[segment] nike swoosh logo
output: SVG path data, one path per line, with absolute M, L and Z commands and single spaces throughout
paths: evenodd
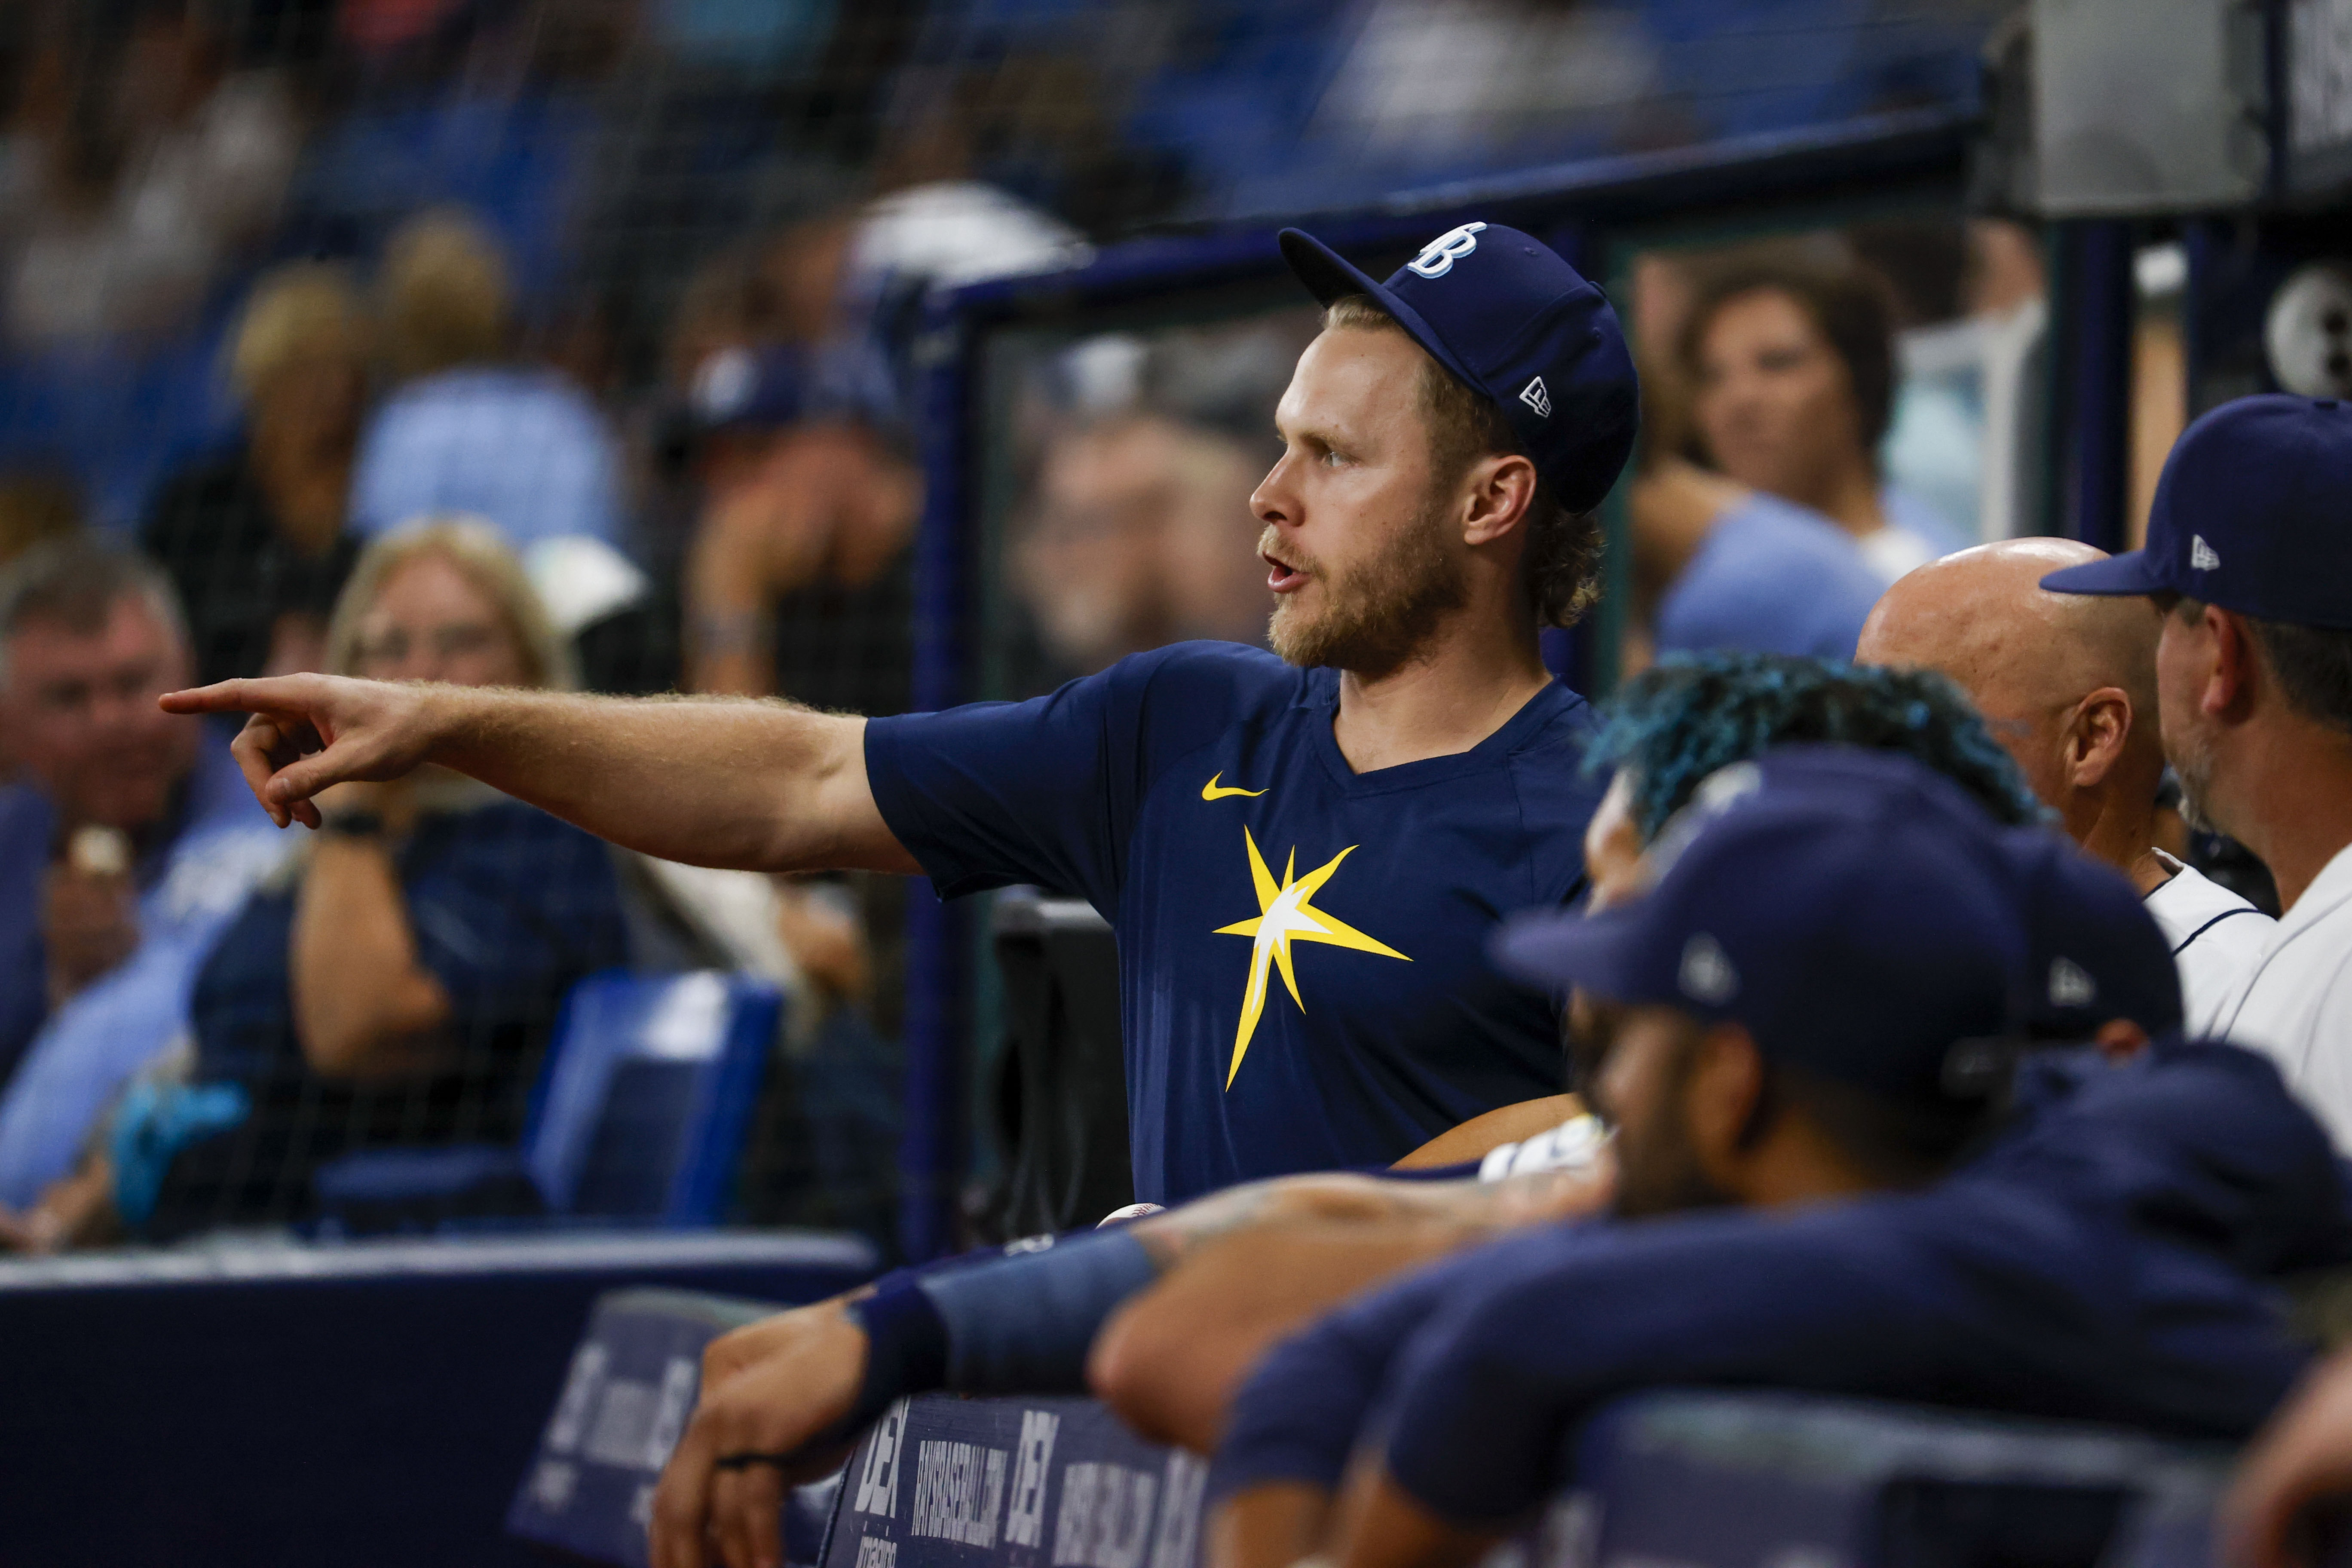
M 1228 786 L 1221 787 L 1219 784 L 1222 774 L 1221 769 L 1202 788 L 1201 798 L 1206 802 L 1233 796 L 1254 797 L 1265 795 L 1266 790 L 1255 790 Z

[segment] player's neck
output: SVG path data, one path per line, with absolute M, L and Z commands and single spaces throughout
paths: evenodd
M 2259 733 L 2244 732 L 2238 739 L 2241 788 L 2230 791 L 2252 806 L 2217 813 L 2272 873 L 2283 907 L 2290 910 L 2336 854 L 2352 843 L 2352 745 L 2316 723 L 2291 717 L 2274 720 Z
M 1358 774 L 1473 749 L 1509 721 L 1548 683 L 1531 616 L 1458 613 L 1438 630 L 1423 654 L 1379 677 L 1342 670 L 1334 734 L 1343 756 Z
M 2084 853 L 2115 868 L 2130 878 L 2143 899 L 2170 879 L 2172 872 L 2157 856 L 2155 847 L 2155 802 L 2157 776 L 2135 768 L 2106 780 L 2102 786 L 2083 792 L 2066 805 L 2064 827 Z

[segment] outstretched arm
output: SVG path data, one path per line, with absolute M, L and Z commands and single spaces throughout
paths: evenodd
M 429 763 L 467 773 L 630 849 L 691 864 L 773 871 L 853 868 L 913 873 L 920 868 L 884 822 L 868 784 L 864 759 L 865 721 L 771 701 L 618 699 L 301 676 L 230 681 L 163 697 L 164 709 L 176 713 L 245 712 L 252 715 L 231 748 L 251 787 L 277 823 L 319 824 L 311 796 L 342 780 L 391 780 Z

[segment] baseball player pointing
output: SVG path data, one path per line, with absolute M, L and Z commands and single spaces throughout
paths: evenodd
M 839 868 L 929 874 L 944 897 L 1029 881 L 1087 898 L 1118 929 L 1137 1196 L 1169 1203 L 1248 1177 L 1391 1161 L 1468 1117 L 1559 1089 L 1559 1045 L 1547 1005 L 1489 977 L 1481 952 L 1489 927 L 1507 911 L 1572 899 L 1584 877 L 1579 840 L 1598 793 L 1577 766 L 1593 723 L 1584 700 L 1546 677 L 1538 628 L 1573 620 L 1591 599 L 1600 539 L 1589 513 L 1614 481 L 1633 438 L 1636 383 L 1616 319 L 1599 291 L 1534 238 L 1475 222 L 1439 237 L 1382 284 L 1299 231 L 1282 235 L 1285 258 L 1328 310 L 1276 410 L 1284 454 L 1251 498 L 1274 601 L 1273 649 L 1195 642 L 1139 655 L 1036 700 L 871 720 L 754 701 L 637 700 L 299 676 L 231 681 L 164 698 L 172 712 L 249 711 L 234 754 L 276 821 L 320 824 L 320 794 L 342 780 L 387 780 L 427 763 L 463 772 L 626 847 L 667 859 L 779 872 Z

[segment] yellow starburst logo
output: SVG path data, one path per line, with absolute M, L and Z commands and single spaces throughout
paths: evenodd
M 1292 999 L 1305 1011 L 1293 968 L 1291 948 L 1293 942 L 1327 943 L 1409 962 L 1410 958 L 1315 907 L 1312 900 L 1357 846 L 1349 846 L 1326 864 L 1300 878 L 1294 878 L 1297 848 L 1293 848 L 1278 887 L 1245 826 L 1244 836 L 1255 889 L 1261 911 L 1259 916 L 1218 928 L 1215 933 L 1250 937 L 1255 944 L 1226 1087 L 1230 1089 L 1263 1014 L 1268 992 L 1270 968 L 1277 967 Z

